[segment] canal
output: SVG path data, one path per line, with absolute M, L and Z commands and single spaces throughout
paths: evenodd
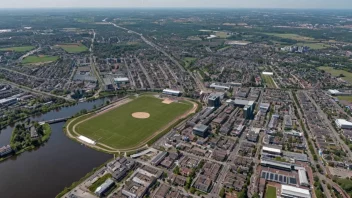
M 45 198 L 54 197 L 66 187 L 77 181 L 95 167 L 99 166 L 113 157 L 111 155 L 99 152 L 84 146 L 70 139 L 64 134 L 63 129 L 64 123 L 51 124 L 52 134 L 48 142 L 36 150 L 30 152 L 26 152 L 18 156 L 13 157 L 0 163 L 0 197 L 12 198 L 25 197 L 41 197 Z M 31 120 L 41 121 L 64 117 L 72 116 L 83 109 L 91 110 L 95 106 L 99 106 L 105 103 L 105 99 L 100 99 L 95 101 L 80 103 L 74 106 L 67 107 L 52 111 L 40 116 L 32 117 Z M 10 126 L 0 132 L 0 146 L 9 144 L 13 127 Z

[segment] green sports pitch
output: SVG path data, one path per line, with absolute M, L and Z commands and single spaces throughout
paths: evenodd
M 187 101 L 176 102 L 169 104 L 164 104 L 162 99 L 157 98 L 153 96 L 141 96 L 119 107 L 117 107 L 107 112 L 82 122 L 75 126 L 76 132 L 95 141 L 117 149 L 127 149 L 139 146 L 143 142 L 149 139 L 154 134 L 167 127 L 169 123 L 173 122 L 192 108 L 193 104 Z M 146 112 L 151 116 L 145 119 L 141 119 L 133 117 L 132 114 L 138 112 Z

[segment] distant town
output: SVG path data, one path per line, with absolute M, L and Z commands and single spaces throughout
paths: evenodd
M 248 198 L 324 198 L 347 198 L 352 196 L 352 28 L 350 11 L 293 10 L 176 10 L 133 10 L 106 11 L 98 9 L 88 13 L 69 11 L 25 11 L 10 15 L 11 11 L 0 12 L 0 25 L 5 28 L 0 31 L 0 129 L 11 129 L 10 141 L 0 146 L 0 163 L 5 163 L 9 160 L 49 149 L 52 139 L 52 124 L 61 123 L 60 130 L 69 140 L 82 147 L 111 155 L 110 160 L 86 174 L 66 181 L 64 189 L 52 189 L 52 196 L 68 198 L 92 198 L 97 197 L 120 198 Z M 64 115 L 59 112 L 70 106 L 73 110 Z M 102 100 L 98 103 L 85 108 L 86 103 Z M 50 156 L 55 156 L 55 152 L 70 152 L 52 149 Z M 35 117 L 52 113 L 44 119 Z M 48 174 L 39 170 L 36 174 Z M 48 186 L 40 186 L 44 192 Z

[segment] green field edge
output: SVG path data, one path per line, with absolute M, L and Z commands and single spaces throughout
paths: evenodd
M 185 118 L 180 119 L 170 126 L 159 133 L 150 140 L 144 145 L 142 145 L 137 148 L 126 148 L 116 149 L 116 151 L 112 151 L 111 148 L 106 147 L 98 142 L 95 146 L 93 146 L 86 144 L 85 145 L 92 149 L 97 150 L 97 151 L 109 154 L 119 154 L 124 153 L 129 154 L 134 153 L 137 151 L 139 151 L 147 146 L 151 145 L 166 134 L 167 133 L 173 128 L 189 118 L 198 112 L 199 112 L 202 107 L 201 103 L 195 100 L 187 98 L 183 98 L 186 100 L 183 102 L 188 102 L 193 105 L 192 102 L 197 104 L 197 108 L 194 113 L 192 113 L 188 114 Z M 75 117 L 68 120 L 63 127 L 64 132 L 67 137 L 77 142 L 78 143 L 83 144 L 81 141 L 77 140 L 78 136 L 82 134 L 72 132 L 74 131 L 73 130 L 73 126 L 74 126 L 79 122 L 83 121 L 90 118 L 90 117 L 95 115 L 94 113 L 100 109 L 96 109 L 96 110 L 89 112 L 86 114 Z M 145 94 L 140 94 L 144 97 L 150 97 L 151 93 L 147 93 Z M 68 133 L 68 129 L 72 133 L 69 133 L 74 137 L 71 137 Z M 101 147 L 101 149 L 100 149 L 96 147 Z M 105 150 L 110 150 L 109 152 Z M 118 108 L 121 106 L 117 107 Z

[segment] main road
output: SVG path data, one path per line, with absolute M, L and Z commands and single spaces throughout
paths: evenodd
M 180 63 L 172 56 L 165 51 L 160 47 L 152 42 L 146 39 L 143 35 L 143 34 L 133 31 L 115 24 L 111 22 L 108 22 L 112 25 L 120 29 L 122 29 L 131 33 L 139 35 L 144 42 L 152 47 L 158 51 L 162 53 L 167 57 L 176 65 L 177 65 L 182 72 L 188 72 L 189 74 L 194 80 L 195 81 L 198 88 L 200 90 L 206 91 L 207 90 L 202 83 L 200 84 L 191 72 L 184 69 L 184 67 L 180 65 Z
M 94 97 L 97 98 L 99 97 L 99 93 L 104 90 L 104 82 L 102 78 L 101 77 L 99 70 L 96 66 L 95 60 L 94 57 L 94 44 L 96 36 L 96 34 L 95 30 L 91 30 L 93 31 L 93 37 L 91 41 L 91 44 L 89 49 L 90 53 L 90 62 L 91 70 L 94 74 L 97 80 L 98 80 L 99 86 L 99 90 L 95 93 Z
M 74 99 L 66 97 L 60 96 L 46 92 L 41 91 L 31 88 L 14 83 L 3 79 L 0 80 L 1 81 L 2 81 L 6 83 L 6 84 L 10 84 L 10 85 L 26 92 L 34 93 L 34 94 L 46 96 L 54 97 L 66 100 L 70 102 L 77 102 Z

